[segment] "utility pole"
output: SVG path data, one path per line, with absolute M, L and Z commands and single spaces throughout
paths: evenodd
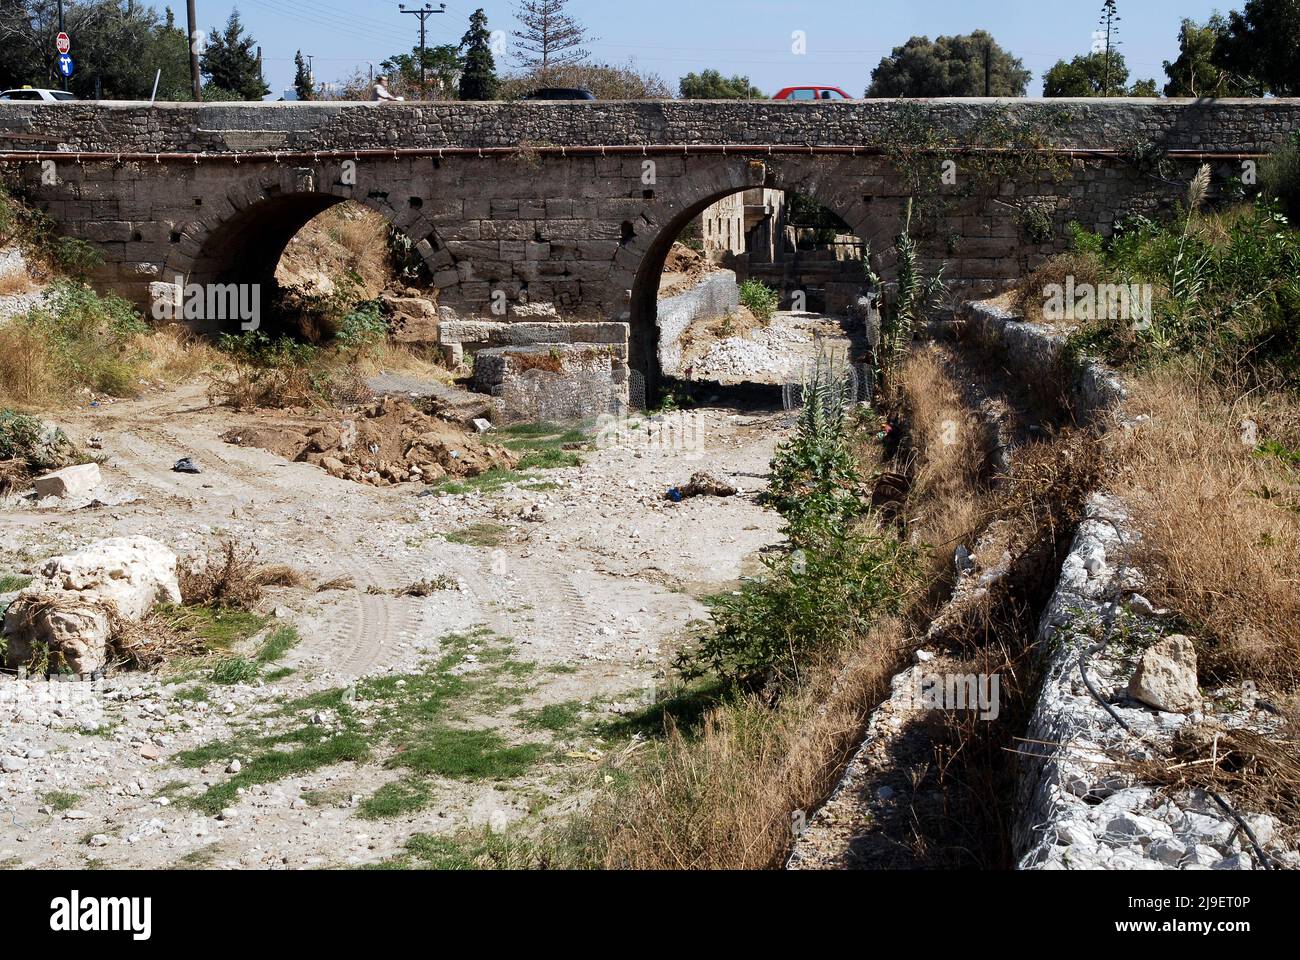
M 187 0 L 187 20 L 191 75 L 191 86 L 193 99 L 197 102 L 202 102 L 202 91 L 200 76 L 199 58 L 197 48 L 197 21 L 195 0 Z
M 437 10 L 426 2 L 422 8 L 407 10 L 405 4 L 399 3 L 399 10 L 403 13 L 414 15 L 419 18 L 420 24 L 419 57 L 421 98 L 423 99 L 425 90 L 425 60 L 426 38 L 426 19 L 432 15 L 446 12 L 446 4 L 442 2 Z
M 992 40 L 991 38 L 985 43 L 984 56 L 984 96 L 987 98 L 991 96 L 991 50 Z

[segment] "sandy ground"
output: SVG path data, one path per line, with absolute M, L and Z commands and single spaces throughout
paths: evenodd
M 367 676 L 417 673 L 451 633 L 481 628 L 493 630 L 518 660 L 537 665 L 519 700 L 470 721 L 521 740 L 538 739 L 515 722 L 520 711 L 577 700 L 589 718 L 623 713 L 672 676 L 670 657 L 705 611 L 698 597 L 732 585 L 764 546 L 779 542 L 779 518 L 755 502 L 774 446 L 789 427 L 784 415 L 714 407 L 675 415 L 668 431 L 637 421 L 587 455 L 583 466 L 544 472 L 545 487 L 510 486 L 492 494 L 430 495 L 418 484 L 373 488 L 333 478 L 317 468 L 220 441 L 247 417 L 208 405 L 200 388 L 190 387 L 75 412 L 56 420 L 77 442 L 101 437 L 106 485 L 95 503 L 46 507 L 13 498 L 0 508 L 0 573 L 28 570 L 41 560 L 108 536 L 151 535 L 182 555 L 207 552 L 225 538 L 256 544 L 264 561 L 292 564 L 315 584 L 346 575 L 356 584 L 346 590 L 280 589 L 266 600 L 267 612 L 298 627 L 303 639 L 278 665 L 294 671 L 284 679 L 210 688 L 208 702 L 182 701 L 175 696 L 190 680 L 119 672 L 82 700 L 50 704 L 43 685 L 4 675 L 0 683 L 0 867 L 179 866 L 311 867 L 368 864 L 395 855 L 413 832 L 452 834 L 463 828 L 537 822 L 561 815 L 583 796 L 590 761 L 571 757 L 613 748 L 585 733 L 557 733 L 545 761 L 506 783 L 433 778 L 433 801 L 417 812 L 379 821 L 358 819 L 357 801 L 398 775 L 380 762 L 344 763 L 250 788 L 217 817 L 201 813 L 184 799 L 228 778 L 228 757 L 194 768 L 178 765 L 175 755 L 261 723 L 271 728 L 279 705 L 312 692 L 345 686 Z M 740 496 L 669 503 L 663 492 L 705 468 L 736 483 Z M 421 599 L 385 593 L 441 574 L 459 585 Z M 484 547 L 452 542 L 445 535 L 495 523 L 499 542 Z M 170 471 L 179 457 L 194 456 L 204 469 L 198 476 Z M 308 802 L 322 792 L 341 799 L 325 804 Z

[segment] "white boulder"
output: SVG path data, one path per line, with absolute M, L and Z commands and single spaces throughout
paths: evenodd
M 59 662 L 75 673 L 92 673 L 106 666 L 115 617 L 132 621 L 142 619 L 158 602 L 180 603 L 181 597 L 176 573 L 177 557 L 161 543 L 143 536 L 102 540 L 80 552 L 50 559 L 39 569 L 37 578 L 17 596 L 6 612 L 3 631 L 8 643 L 7 664 L 13 668 L 29 662 L 39 644 L 49 649 L 52 664 Z

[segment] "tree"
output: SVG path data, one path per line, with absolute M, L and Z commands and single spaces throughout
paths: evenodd
M 1164 94 L 1169 97 L 1193 97 L 1222 96 L 1228 89 L 1230 75 L 1215 62 L 1221 55 L 1220 46 L 1227 34 L 1227 20 L 1215 13 L 1203 26 L 1188 17 L 1182 20 L 1179 36 L 1179 56 L 1174 62 L 1164 61 L 1163 67 L 1169 81 L 1164 85 Z
M 706 69 L 697 74 L 688 72 L 679 82 L 679 94 L 682 99 L 705 99 L 709 100 L 732 99 L 765 99 L 764 93 L 751 84 L 748 76 L 735 75 L 727 79 L 718 70 Z
M 1128 85 L 1129 70 L 1122 54 L 1113 49 L 1108 55 L 1104 52 L 1076 56 L 1070 61 L 1059 60 L 1044 76 L 1044 97 L 1090 97 L 1157 96 L 1155 81 L 1149 79 L 1135 82 L 1131 89 Z
M 1243 10 L 1229 12 L 1226 31 L 1218 46 L 1218 64 L 1241 81 L 1246 88 L 1261 95 L 1292 96 L 1300 94 L 1300 0 L 1246 0 Z
M 926 36 L 913 36 L 904 45 L 897 47 L 873 69 L 866 97 L 958 97 L 981 96 L 1024 96 L 1031 73 L 1023 67 L 1022 61 L 1000 47 L 991 35 L 980 29 L 967 35 L 941 36 L 932 42 Z
M 246 35 L 237 8 L 232 11 L 223 32 L 213 29 L 201 57 L 201 69 L 209 84 L 221 91 L 226 91 L 238 100 L 260 100 L 271 91 L 263 80 L 255 52 L 256 40 L 250 35 Z
M 586 29 L 574 18 L 565 12 L 568 0 L 520 0 L 516 8 L 516 16 L 523 28 L 512 33 L 520 51 L 517 55 L 518 62 L 529 71 L 536 71 L 544 83 L 553 68 L 575 65 L 587 59 L 589 54 L 583 45 L 591 41 Z
M 299 100 L 308 101 L 315 99 L 315 89 L 312 75 L 303 56 L 302 51 L 298 50 L 294 57 L 295 67 L 294 88 Z
M 82 99 L 101 95 L 106 98 L 147 99 L 152 90 L 156 69 L 164 72 L 158 96 L 174 100 L 181 91 L 169 90 L 168 78 L 185 66 L 187 53 L 183 35 L 176 35 L 172 21 L 162 24 L 152 8 L 139 4 L 122 5 L 112 0 L 65 0 L 65 28 L 72 37 L 78 70 L 68 81 L 68 89 Z M 57 0 L 0 0 L 0 89 L 26 84 L 55 87 L 63 82 L 57 71 L 55 36 L 58 31 Z
M 485 12 L 480 8 L 470 17 L 469 29 L 462 38 L 461 45 L 463 67 L 459 84 L 459 98 L 466 101 L 484 101 L 497 99 L 500 84 L 490 43 L 491 37 Z
M 458 46 L 454 44 L 444 44 L 423 48 L 425 83 L 440 91 L 450 91 L 457 86 L 463 67 Z M 393 55 L 381 62 L 381 68 L 389 74 L 390 89 L 399 94 L 418 90 L 421 98 L 429 92 L 420 88 L 421 69 L 420 64 L 421 49 L 417 46 L 409 53 Z

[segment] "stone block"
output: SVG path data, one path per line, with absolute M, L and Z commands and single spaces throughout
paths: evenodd
M 67 467 L 44 475 L 35 479 L 34 484 L 37 497 L 43 499 L 47 497 L 68 498 L 86 495 L 102 484 L 102 475 L 99 467 L 95 462 Z

